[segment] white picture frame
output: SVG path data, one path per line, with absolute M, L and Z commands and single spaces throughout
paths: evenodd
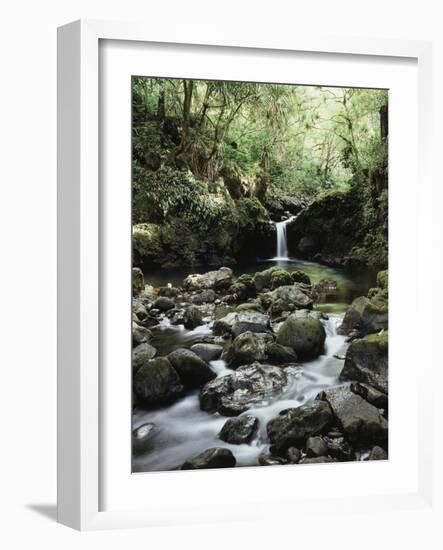
M 233 60 L 245 55 L 271 55 L 285 63 L 292 54 L 323 58 L 325 66 L 334 59 L 368 67 L 372 60 L 383 60 L 393 68 L 400 65 L 415 67 L 411 82 L 418 82 L 418 94 L 414 88 L 409 99 L 415 103 L 418 121 L 411 126 L 419 138 L 408 141 L 411 173 L 395 174 L 392 177 L 419 179 L 421 192 L 417 212 L 417 226 L 409 224 L 413 256 L 424 266 L 431 261 L 431 249 L 418 246 L 417 231 L 423 243 L 431 232 L 430 209 L 426 191 L 432 187 L 429 171 L 431 48 L 429 43 L 304 35 L 276 38 L 224 38 L 222 32 L 217 36 L 187 36 L 186 31 L 168 33 L 144 25 L 96 21 L 78 21 L 59 28 L 58 37 L 58 187 L 58 497 L 58 519 L 60 523 L 82 530 L 240 519 L 257 519 L 286 513 L 276 505 L 279 499 L 308 513 L 327 505 L 345 512 L 357 505 L 366 510 L 421 507 L 430 505 L 432 485 L 430 462 L 430 407 L 421 384 L 411 388 L 414 404 L 409 409 L 410 421 L 417 432 L 413 437 L 416 452 L 402 473 L 395 462 L 370 465 L 375 475 L 397 480 L 382 493 L 363 487 L 359 493 L 355 488 L 358 464 L 324 465 L 314 473 L 318 484 L 310 499 L 305 492 L 297 497 L 283 492 L 285 476 L 292 475 L 286 467 L 229 471 L 151 473 L 142 479 L 133 475 L 125 490 L 118 477 L 121 472 L 105 461 L 110 448 L 114 449 L 121 468 L 126 456 L 119 454 L 115 441 L 109 444 L 106 427 L 108 393 L 119 391 L 118 378 L 112 384 L 103 384 L 103 306 L 110 284 L 103 284 L 103 267 L 108 260 L 102 234 L 110 228 L 102 221 L 118 204 L 119 196 L 109 197 L 103 191 L 100 171 L 102 148 L 100 118 L 102 97 L 100 93 L 101 64 L 115 58 L 102 54 L 100 49 L 106 40 L 117 45 L 117 59 L 124 48 L 123 62 L 133 55 L 130 49 L 154 45 L 157 53 L 147 52 L 161 62 L 161 47 L 193 52 L 193 61 L 183 70 L 186 77 L 195 77 L 200 70 L 199 55 L 204 55 L 215 72 L 223 70 L 212 62 L 221 50 Z M 235 495 L 235 501 L 228 507 L 228 491 L 214 508 L 199 504 L 199 495 L 203 494 L 208 481 L 222 486 L 243 484 L 251 492 Z M 389 225 L 395 237 L 408 228 L 408 220 L 402 213 L 412 206 L 405 192 L 405 201 L 394 214 L 395 226 Z M 156 496 L 144 506 L 129 502 L 133 485 L 142 485 Z M 347 490 L 335 495 L 322 490 L 322 480 L 330 477 Z M 419 288 L 426 275 L 423 269 L 413 270 L 408 282 L 412 288 Z M 395 291 L 391 300 L 390 321 L 402 322 Z M 103 485 L 115 484 L 111 507 L 105 502 Z M 195 500 L 186 504 L 180 496 L 192 486 Z M 161 486 L 170 497 L 175 484 L 174 504 L 160 498 Z M 429 382 L 431 361 L 423 361 L 424 378 Z M 399 271 L 402 258 L 399 249 L 391 257 Z M 419 311 L 423 306 L 417 295 L 412 300 L 412 307 Z M 265 491 L 253 493 L 258 477 L 264 485 Z M 129 422 L 123 417 L 118 424 L 126 426 L 128 442 L 130 437 Z M 394 409 L 393 420 L 401 428 L 401 419 Z M 131 476 L 129 463 L 125 474 L 125 484 Z M 391 429 L 390 436 L 396 446 L 395 431 Z M 405 475 L 409 476 L 409 484 L 401 482 Z M 371 473 L 366 469 L 364 476 L 370 479 Z M 275 511 L 266 510 L 268 502 Z M 398 413 L 404 405 L 399 400 Z M 122 396 L 122 404 L 130 398 Z M 306 468 L 306 477 L 313 477 Z

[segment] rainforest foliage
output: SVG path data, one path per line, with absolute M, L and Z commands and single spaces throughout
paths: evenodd
M 156 249 L 160 251 L 155 257 L 136 252 L 135 258 L 156 264 L 179 264 L 186 263 L 187 243 L 181 242 L 183 231 L 175 237 L 179 242 L 171 243 L 171 229 L 180 225 L 194 235 L 199 244 L 189 257 L 191 263 L 207 263 L 209 255 L 212 262 L 238 261 L 244 254 L 260 252 L 251 243 L 259 238 L 264 244 L 269 235 L 269 219 L 279 219 L 284 212 L 296 213 L 326 196 L 351 192 L 357 198 L 352 216 L 355 224 L 361 212 L 361 225 L 355 242 L 347 241 L 346 250 L 335 249 L 329 261 L 339 263 L 351 257 L 363 263 L 371 263 L 381 249 L 387 262 L 387 173 L 388 95 L 386 90 L 361 89 L 134 77 L 132 83 L 133 209 L 133 222 L 137 229 L 143 230 L 148 250 L 150 234 L 157 234 Z M 333 216 L 340 227 L 344 213 L 316 210 L 316 216 Z M 175 258 L 171 245 L 181 250 L 180 257 Z M 291 253 L 296 255 L 298 243 L 293 240 Z M 326 256 L 319 246 L 311 253 Z M 214 229 L 222 236 L 214 241 Z M 305 236 L 297 229 L 298 240 Z M 316 231 L 321 223 L 315 219 Z M 329 210 L 334 201 L 327 201 Z

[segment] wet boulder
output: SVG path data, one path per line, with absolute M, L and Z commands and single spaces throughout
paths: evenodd
M 230 468 L 236 466 L 236 459 L 230 450 L 225 448 L 212 448 L 207 450 L 195 457 L 186 461 L 180 469 L 185 470 L 218 468 Z
M 181 379 L 188 387 L 199 388 L 216 377 L 216 374 L 207 363 L 191 350 L 182 348 L 180 348 L 175 350 L 168 355 L 168 360 L 179 375 Z
M 203 317 L 201 312 L 199 308 L 195 305 L 191 305 L 184 311 L 183 316 L 183 323 L 186 329 L 191 330 L 203 324 Z
M 226 290 L 233 282 L 233 273 L 231 269 L 227 267 L 222 267 L 215 271 L 211 271 L 203 274 L 191 274 L 186 277 L 183 282 L 183 287 L 188 290 L 201 290 L 205 289 Z
M 214 302 L 216 298 L 216 294 L 214 290 L 210 289 L 206 289 L 199 292 L 193 296 L 192 301 L 193 303 L 197 305 L 201 305 L 207 303 L 212 303 Z
M 295 315 L 291 315 L 281 324 L 277 334 L 277 343 L 292 348 L 299 358 L 304 360 L 313 359 L 323 352 L 326 335 L 325 330 L 322 324 L 319 320 L 308 317 L 300 318 Z
M 388 305 L 387 301 L 374 298 L 370 299 L 366 297 L 362 296 L 355 299 L 345 314 L 340 330 L 341 334 L 349 335 L 352 331 L 357 330 L 364 334 L 377 333 L 388 328 Z
M 289 347 L 279 344 L 275 342 L 272 342 L 266 346 L 267 362 L 274 365 L 278 365 L 294 363 L 297 361 L 297 356 L 293 349 Z
M 147 361 L 155 357 L 157 350 L 153 346 L 146 342 L 144 342 L 133 348 L 132 355 L 132 368 L 135 373 L 146 361 Z
M 311 286 L 311 281 L 308 275 L 304 272 L 300 270 L 296 270 L 296 271 L 291 272 L 291 278 L 293 283 L 300 283 L 304 284 L 308 286 Z
M 245 311 L 231 312 L 214 322 L 213 327 L 213 333 L 220 335 L 229 332 L 236 336 L 248 331 L 253 332 L 267 332 L 270 327 L 270 321 L 269 316 L 256 311 L 246 310 Z
M 142 343 L 147 342 L 151 335 L 152 335 L 151 331 L 147 328 L 133 321 L 132 326 L 132 334 L 133 346 L 136 346 Z
M 154 308 L 159 310 L 162 311 L 167 311 L 174 308 L 174 302 L 171 298 L 164 296 L 160 296 L 154 301 L 153 306 Z
M 373 334 L 361 339 L 354 340 L 349 346 L 346 355 L 344 366 L 339 378 L 344 381 L 346 380 L 357 381 L 372 386 L 384 394 L 388 394 L 388 331 L 381 334 Z
M 200 393 L 200 409 L 209 412 L 218 412 L 225 416 L 237 416 L 251 408 L 263 406 L 274 400 L 288 384 L 288 370 L 269 365 L 265 365 L 255 362 L 256 363 L 239 367 L 233 374 L 214 379 L 203 387 Z
M 359 395 L 364 399 L 379 409 L 388 410 L 388 396 L 384 393 L 376 389 L 371 386 L 357 382 L 353 382 L 350 386 L 351 391 Z
M 271 449 L 278 454 L 284 453 L 290 447 L 303 445 L 308 438 L 322 433 L 332 424 L 333 416 L 330 407 L 326 402 L 320 401 L 313 401 L 302 406 L 281 411 L 279 415 L 267 424 L 267 431 L 271 444 Z
M 272 272 L 270 280 L 270 288 L 273 290 L 286 285 L 292 285 L 292 278 L 290 273 L 282 269 L 277 269 Z
M 258 426 L 258 420 L 256 417 L 249 415 L 243 415 L 238 417 L 228 419 L 223 426 L 219 434 L 219 438 L 224 441 L 231 444 L 248 444 L 255 434 Z
M 257 292 L 262 292 L 265 288 L 270 289 L 271 287 L 271 283 L 272 277 L 274 273 L 280 274 L 283 273 L 287 273 L 283 269 L 277 266 L 273 266 L 263 271 L 255 273 L 253 279 L 254 284 Z M 281 276 L 284 277 L 284 275 Z
M 227 353 L 226 359 L 229 367 L 233 368 L 252 363 L 255 361 L 264 362 L 267 357 L 267 349 L 270 344 L 273 343 L 273 336 L 269 333 L 255 333 L 248 331 L 241 334 L 234 339 Z
M 204 361 L 208 362 L 219 359 L 219 358 L 223 351 L 223 347 L 221 345 L 208 343 L 197 343 L 192 345 L 190 349 L 198 356 Z
M 134 454 L 140 454 L 152 449 L 153 445 L 153 441 L 158 432 L 158 428 L 155 424 L 151 423 L 146 423 L 133 430 L 132 435 L 132 450 Z
M 328 433 L 323 439 L 327 446 L 328 452 L 327 454 L 341 461 L 348 461 L 353 460 L 353 451 L 351 446 L 341 434 L 336 435 L 332 436 Z
M 340 387 L 325 389 L 318 397 L 328 403 L 338 424 L 347 438 L 351 443 L 355 442 L 359 444 L 382 442 L 386 441 L 388 436 L 388 424 L 385 418 L 381 415 L 379 410 L 358 395 L 352 392 L 348 386 L 340 386 Z
M 306 443 L 305 449 L 307 457 L 313 457 L 326 456 L 328 453 L 328 447 L 324 439 L 318 435 L 314 437 L 309 437 Z
M 243 274 L 237 278 L 237 283 L 244 285 L 247 299 L 248 298 L 255 298 L 257 293 L 256 294 L 256 289 L 254 281 L 253 276 L 248 274 Z
M 159 357 L 147 361 L 137 372 L 134 377 L 134 390 L 140 405 L 149 408 L 169 404 L 173 402 L 183 395 L 184 388 L 181 380 L 177 372 L 172 366 L 168 359 L 164 357 Z
M 271 294 L 272 301 L 279 300 L 282 304 L 282 310 L 305 309 L 312 309 L 313 304 L 313 300 L 308 294 L 304 292 L 296 285 L 288 285 L 286 286 L 282 286 L 273 291 Z

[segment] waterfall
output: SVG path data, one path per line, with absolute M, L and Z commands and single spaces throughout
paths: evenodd
M 295 219 L 295 215 L 286 220 L 279 222 L 275 222 L 276 230 L 276 257 L 273 259 L 284 260 L 288 260 L 287 238 L 286 229 L 287 224 Z

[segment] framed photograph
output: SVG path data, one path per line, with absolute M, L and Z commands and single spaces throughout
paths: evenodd
M 426 337 L 426 326 L 418 322 L 425 309 L 426 266 L 432 252 L 422 244 L 430 235 L 428 192 L 430 46 L 426 43 L 302 36 L 273 39 L 187 36 L 176 31 L 171 35 L 133 24 L 80 21 L 59 28 L 58 103 L 59 218 L 58 497 L 59 521 L 78 530 L 277 517 L 333 507 L 345 511 L 357 505 L 365 510 L 428 506 L 431 498 L 430 449 L 430 409 L 425 396 L 425 379 L 429 385 L 431 353 L 418 343 Z M 420 356 L 420 379 L 415 375 Z

